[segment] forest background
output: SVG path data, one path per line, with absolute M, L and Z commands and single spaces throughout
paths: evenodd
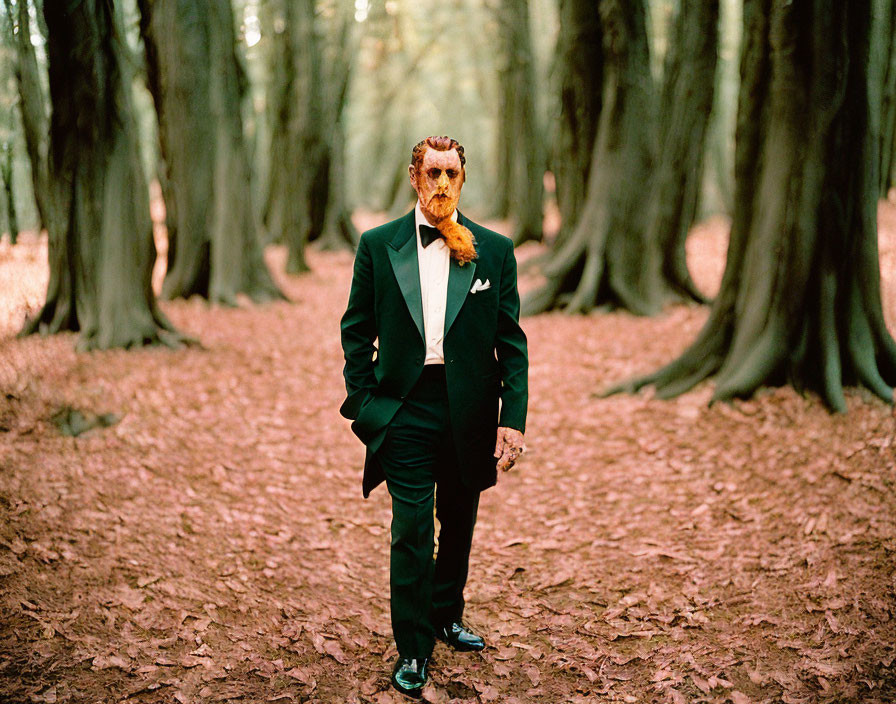
M 359 500 L 361 449 L 336 411 L 343 395 L 338 327 L 359 232 L 410 210 L 407 164 L 412 145 L 427 134 L 450 134 L 465 145 L 468 162 L 462 209 L 516 242 L 531 360 L 529 451 L 517 470 L 484 496 L 469 591 L 470 618 L 494 646 L 476 660 L 437 649 L 430 702 L 891 702 L 896 696 L 896 501 L 896 425 L 892 405 L 896 371 L 896 3 L 823 0 L 459 0 L 455 2 L 263 0 L 203 3 L 173 0 L 4 1 L 0 37 L 0 394 L 0 696 L 17 701 L 398 701 L 388 687 L 388 495 Z

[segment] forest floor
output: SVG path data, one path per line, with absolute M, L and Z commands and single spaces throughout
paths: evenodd
M 337 411 L 343 395 L 338 325 L 351 277 L 351 253 L 310 252 L 311 274 L 283 277 L 283 249 L 269 248 L 268 258 L 291 302 L 233 308 L 208 307 L 197 299 L 162 304 L 176 326 L 201 340 L 202 347 L 76 353 L 74 334 L 14 339 L 26 311 L 34 312 L 46 289 L 45 240 L 26 235 L 16 248 L 0 242 L 0 702 L 323 702 L 400 702 L 388 683 L 394 656 L 388 609 L 389 496 L 383 487 L 361 499 L 362 449 Z M 704 307 L 677 306 L 652 319 L 607 312 L 577 318 L 554 313 L 524 320 L 531 357 L 528 451 L 519 466 L 483 495 L 471 562 L 466 618 L 490 643 L 482 654 L 460 654 L 438 643 L 424 700 L 438 703 L 699 702 L 893 702 L 896 698 L 896 422 L 891 407 L 859 389 L 847 392 L 848 415 L 830 415 L 816 398 L 785 389 L 762 390 L 754 400 L 709 406 L 710 383 L 671 401 L 653 400 L 650 392 L 600 399 L 595 394 L 613 382 L 668 362 L 693 339 L 708 314 Z M 714 293 L 724 265 L 727 222 L 715 219 L 694 229 L 688 256 L 697 284 Z M 896 204 L 880 205 L 883 288 L 889 329 L 896 331 Z M 118 423 L 65 437 L 58 427 L 78 422 L 72 412 L 117 415 Z M 540 250 L 529 244 L 518 253 L 523 261 Z

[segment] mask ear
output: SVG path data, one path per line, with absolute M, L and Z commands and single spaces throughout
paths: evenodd
M 409 177 L 412 187 L 416 190 L 417 186 L 416 171 L 413 164 L 410 164 L 408 168 Z

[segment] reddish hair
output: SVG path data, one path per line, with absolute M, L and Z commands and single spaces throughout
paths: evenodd
M 417 144 L 412 151 L 412 161 L 415 171 L 420 169 L 425 153 L 427 147 L 440 151 L 449 151 L 456 148 L 458 154 L 463 169 L 465 164 L 464 148 L 454 139 L 447 136 L 430 136 Z

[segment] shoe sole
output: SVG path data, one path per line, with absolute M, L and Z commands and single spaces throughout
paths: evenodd
M 437 635 L 437 639 L 441 641 L 450 647 L 454 650 L 458 652 L 482 652 L 486 647 L 484 643 L 482 646 L 478 646 L 456 645 L 452 643 L 445 638 Z
M 416 699 L 420 699 L 422 696 L 422 692 L 425 685 L 418 688 L 410 689 L 405 688 L 398 684 L 394 679 L 390 679 L 393 688 L 402 694 L 409 697 Z

